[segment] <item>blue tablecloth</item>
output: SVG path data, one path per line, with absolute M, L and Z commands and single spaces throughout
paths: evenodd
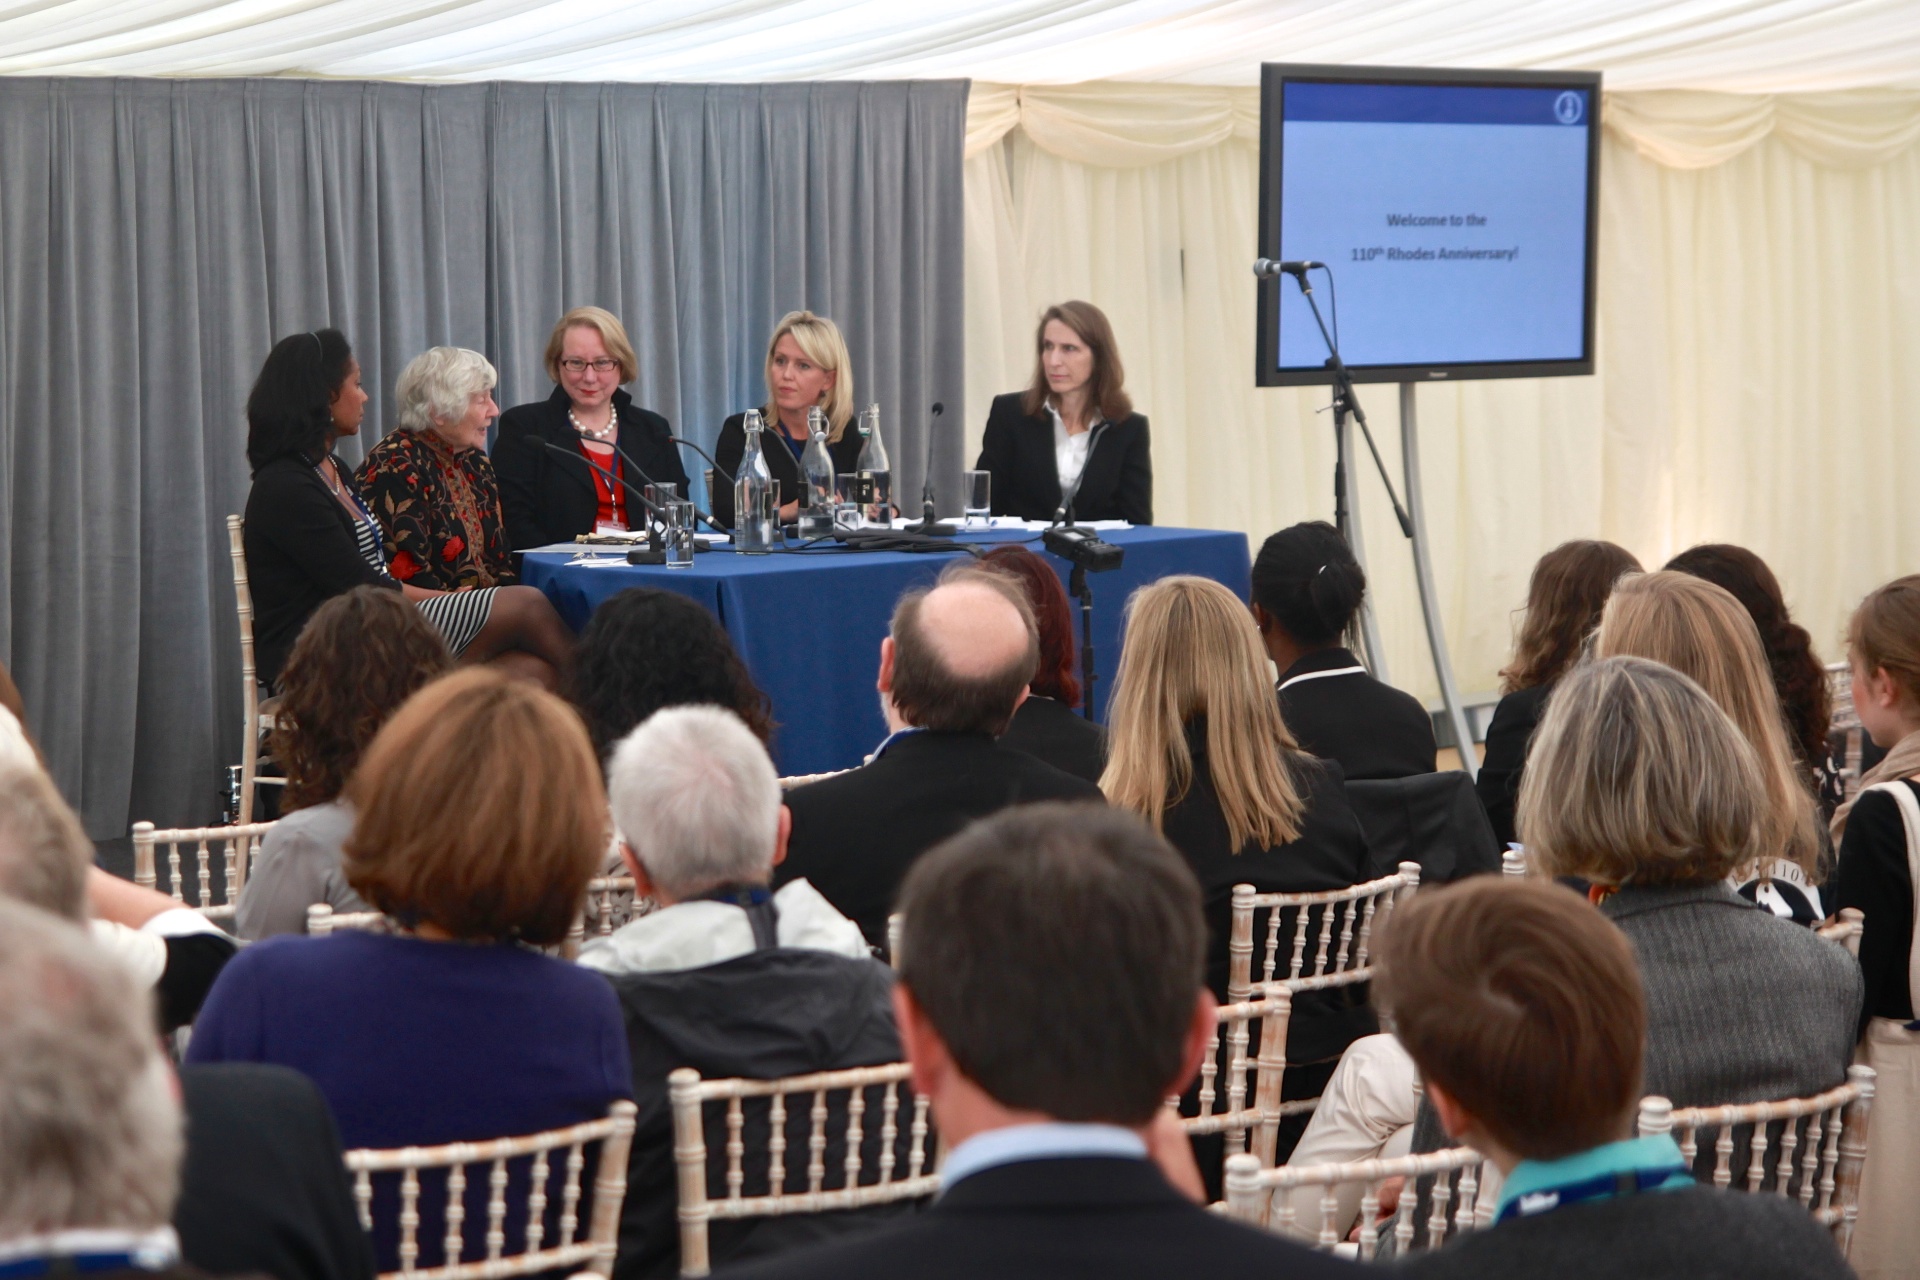
M 528 552 L 522 579 L 544 591 L 570 626 L 580 630 L 598 604 L 625 588 L 643 585 L 677 590 L 701 602 L 719 618 L 760 687 L 769 695 L 779 728 L 774 755 L 783 775 L 818 772 L 855 766 L 886 736 L 875 685 L 879 651 L 895 602 L 902 591 L 935 578 L 952 555 L 858 552 L 825 548 L 750 558 L 724 549 L 698 555 L 694 567 L 568 565 L 569 552 Z M 1135 588 L 1173 573 L 1197 574 L 1222 582 L 1245 598 L 1250 586 L 1248 540 L 1240 533 L 1145 526 L 1102 535 L 1126 550 L 1122 569 L 1090 576 L 1094 596 L 1093 633 L 1097 659 L 1096 716 L 1103 715 L 1119 658 L 1123 605 Z M 1041 551 L 1038 534 L 996 530 L 961 534 L 963 540 L 989 546 L 1019 541 L 1045 557 L 1066 581 L 1071 565 Z M 1080 616 L 1074 607 L 1076 642 Z

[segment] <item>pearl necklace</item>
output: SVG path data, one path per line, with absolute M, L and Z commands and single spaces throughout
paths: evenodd
M 606 425 L 598 429 L 591 429 L 582 424 L 571 407 L 567 412 L 568 419 L 576 431 L 582 436 L 600 443 L 606 443 L 612 440 L 617 432 L 617 416 L 610 404 Z

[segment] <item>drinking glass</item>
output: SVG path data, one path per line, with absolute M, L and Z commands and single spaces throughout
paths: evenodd
M 663 504 L 665 531 L 665 565 L 670 568 L 691 568 L 694 561 L 695 510 L 691 501 L 672 497 Z
M 965 524 L 972 525 L 977 517 L 981 523 L 990 523 L 990 490 L 991 472 L 983 470 L 969 470 L 963 472 L 963 505 Z
M 863 528 L 860 507 L 862 502 L 859 476 L 855 473 L 837 473 L 835 477 L 835 507 L 836 525 L 840 530 Z

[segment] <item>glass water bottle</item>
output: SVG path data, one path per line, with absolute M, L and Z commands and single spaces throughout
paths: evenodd
M 762 435 L 765 426 L 759 410 L 748 410 L 744 418 L 745 450 L 736 472 L 734 545 L 743 554 L 769 554 L 779 542 L 778 506 L 775 487 L 763 453 Z
M 815 405 L 808 410 L 809 441 L 800 460 L 807 490 L 798 523 L 801 539 L 832 537 L 834 530 L 834 466 L 827 442 L 827 419 L 822 409 Z
M 870 527 L 890 528 L 892 518 L 890 462 L 880 429 L 878 404 L 872 404 L 860 412 L 858 422 L 863 442 L 856 466 L 860 485 L 863 521 Z

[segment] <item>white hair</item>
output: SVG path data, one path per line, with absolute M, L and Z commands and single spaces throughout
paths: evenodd
M 401 374 L 396 386 L 399 428 L 411 431 L 430 430 L 436 423 L 449 426 L 465 417 L 472 397 L 497 385 L 497 372 L 482 354 L 462 347 L 436 346 L 414 358 Z
M 0 900 L 0 1243 L 34 1234 L 74 1228 L 149 1230 L 167 1225 L 172 1215 L 183 1143 L 181 1112 L 160 1050 L 150 1001 L 123 964 L 93 942 L 82 928 L 17 902 Z
M 778 777 L 763 746 L 734 713 L 717 706 L 681 706 L 657 711 L 616 746 L 608 767 L 609 796 L 615 824 L 650 877 L 668 894 L 681 900 L 732 883 L 764 883 L 770 876 L 778 829 L 781 796 Z

